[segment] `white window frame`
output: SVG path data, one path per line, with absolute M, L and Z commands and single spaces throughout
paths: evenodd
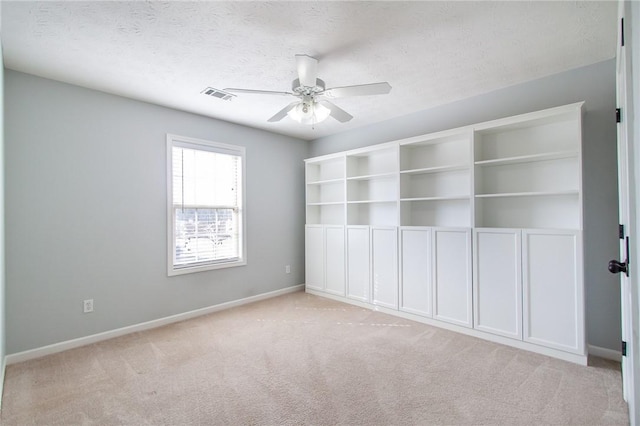
M 231 267 L 247 265 L 246 246 L 246 186 L 245 147 L 170 134 L 167 134 L 167 266 L 168 276 L 173 276 Z M 182 147 L 239 156 L 241 160 L 241 172 L 240 176 L 241 182 L 241 202 L 239 218 L 239 242 L 241 246 L 239 252 L 239 258 L 234 260 L 221 262 L 219 261 L 191 266 L 185 266 L 175 267 L 174 260 L 175 243 L 174 237 L 175 224 L 173 198 L 173 147 Z

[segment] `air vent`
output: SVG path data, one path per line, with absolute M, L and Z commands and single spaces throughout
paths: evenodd
M 208 87 L 200 93 L 216 98 L 229 101 L 230 100 L 237 95 L 225 92 L 221 90 L 209 87 Z

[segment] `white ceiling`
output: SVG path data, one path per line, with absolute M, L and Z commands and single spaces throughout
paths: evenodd
M 7 68 L 216 118 L 309 140 L 403 115 L 533 79 L 612 58 L 615 54 L 617 2 L 568 1 L 382 2 L 155 2 L 59 2 L 1 1 L 3 58 Z M 389 95 L 337 99 L 333 102 L 356 117 L 344 125 L 330 118 L 312 128 L 286 118 L 277 124 L 266 121 L 295 98 L 241 94 L 229 102 L 202 95 L 202 90 L 209 86 L 219 89 L 230 87 L 282 91 L 289 91 L 296 76 L 294 54 L 307 54 L 319 59 L 318 75 L 331 87 L 387 81 L 394 87 Z

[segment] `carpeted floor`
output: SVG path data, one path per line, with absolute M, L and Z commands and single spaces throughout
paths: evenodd
M 125 425 L 264 425 L 311 424 L 315 425 L 540 424 L 628 424 L 627 407 L 621 396 L 621 381 L 618 363 L 593 358 L 588 368 L 299 292 L 144 332 L 137 333 L 7 367 L 2 415 L 2 425 L 73 425 L 78 424 Z

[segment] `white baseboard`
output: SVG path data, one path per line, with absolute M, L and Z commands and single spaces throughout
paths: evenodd
M 203 308 L 146 322 L 66 341 L 17 353 L 6 355 L 4 364 L 9 365 L 57 353 L 98 342 L 121 336 L 154 328 L 231 308 L 299 291 L 303 291 L 305 286 L 302 284 L 270 292 Z
M 622 355 L 621 351 L 614 350 L 600 347 L 592 345 L 588 345 L 588 351 L 589 355 L 591 355 L 619 362 L 623 361 L 622 360 Z

